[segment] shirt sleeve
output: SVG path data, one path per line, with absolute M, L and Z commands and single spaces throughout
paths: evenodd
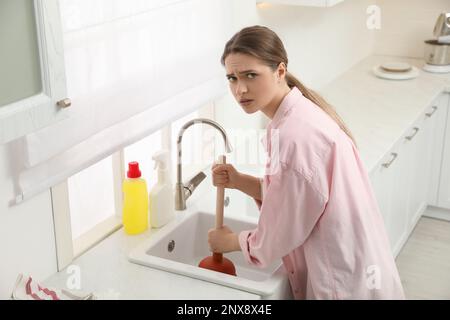
M 260 182 L 261 190 L 261 198 L 263 199 L 264 195 L 265 191 L 264 193 L 264 182 L 263 184 L 264 179 L 258 178 L 259 182 Z M 253 198 L 253 199 L 255 202 L 256 206 L 257 206 L 259 211 L 261 211 L 262 201 L 262 200 L 260 200 Z
M 316 190 L 311 183 L 301 174 L 291 169 L 281 167 L 277 173 L 270 176 L 270 183 L 265 193 L 262 201 L 260 218 L 256 229 L 240 232 L 238 237 L 241 249 L 248 263 L 263 267 L 267 266 L 275 260 L 285 256 L 302 244 L 308 237 L 325 209 L 327 201 L 326 197 Z

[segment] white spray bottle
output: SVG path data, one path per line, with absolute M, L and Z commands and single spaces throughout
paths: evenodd
M 152 159 L 155 161 L 155 169 L 157 169 L 158 175 L 158 181 L 151 189 L 149 195 L 149 211 L 151 228 L 160 228 L 174 218 L 175 214 L 174 205 L 174 198 L 172 184 L 169 167 L 169 154 L 168 150 L 161 150 L 153 155 Z

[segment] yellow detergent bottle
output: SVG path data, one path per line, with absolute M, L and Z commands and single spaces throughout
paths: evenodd
M 123 225 L 126 233 L 132 235 L 138 234 L 144 232 L 148 227 L 148 197 L 146 181 L 141 176 L 141 172 L 139 169 L 139 164 L 136 162 L 130 162 L 128 165 L 127 177 L 123 183 L 124 202 L 123 205 Z

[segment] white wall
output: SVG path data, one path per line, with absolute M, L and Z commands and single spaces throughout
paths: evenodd
M 419 58 L 423 58 L 424 54 L 424 40 L 433 38 L 433 31 L 436 20 L 441 12 L 450 12 L 450 0 L 377 0 L 377 5 L 379 5 L 381 10 L 381 29 L 376 32 L 376 38 L 374 50 L 374 54 L 381 54 Z
M 10 159 L 10 144 L 6 145 L 0 145 L 0 270 L 0 299 L 7 299 L 19 273 L 29 273 L 36 279 L 44 279 L 56 271 L 56 260 L 50 191 L 45 192 L 17 206 L 9 207 L 9 202 L 15 197 L 13 180 L 10 174 L 14 159 Z
M 366 10 L 369 5 L 373 4 L 374 0 L 347 0 L 335 6 L 326 8 L 274 5 L 257 9 L 260 24 L 268 26 L 276 32 L 283 41 L 288 53 L 289 62 L 288 69 L 307 86 L 319 90 L 325 84 L 329 82 L 356 63 L 371 53 L 374 42 L 374 32 L 366 27 L 367 14 Z

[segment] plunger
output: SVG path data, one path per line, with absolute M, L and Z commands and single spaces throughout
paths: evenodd
M 228 274 L 236 276 L 236 272 L 234 264 L 228 259 L 224 257 L 222 253 L 213 252 L 212 256 L 206 257 L 199 263 L 199 267 L 211 270 Z M 216 229 L 221 229 L 223 224 L 224 202 L 224 187 L 217 186 L 216 207 Z M 224 155 L 220 155 L 218 162 L 220 164 L 226 164 L 226 159 Z

